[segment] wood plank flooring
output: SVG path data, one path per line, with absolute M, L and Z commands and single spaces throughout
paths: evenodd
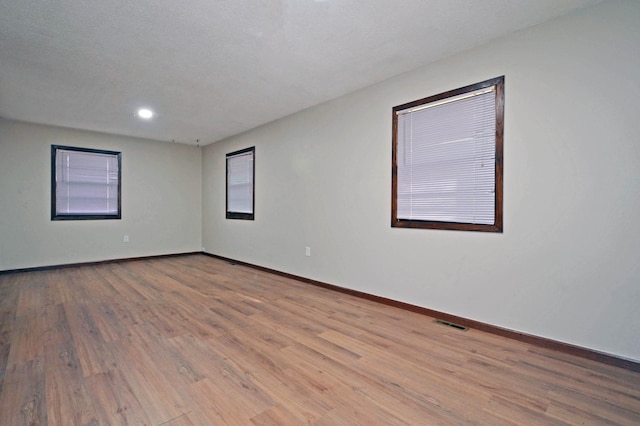
M 436 324 L 431 318 L 201 255 L 192 255 L 33 272 L 0 275 L 0 425 L 304 425 L 563 425 L 640 425 L 640 374 L 473 330 L 462 331 Z

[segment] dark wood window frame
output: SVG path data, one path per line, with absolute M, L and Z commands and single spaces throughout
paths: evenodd
M 226 154 L 225 181 L 225 201 L 226 219 L 254 220 L 255 214 L 255 146 Z M 229 177 L 229 159 L 248 153 L 251 153 L 252 157 L 252 165 L 251 172 L 252 176 L 251 207 L 251 212 L 239 212 L 230 210 L 229 201 L 229 184 L 230 186 Z
M 121 159 L 122 155 L 121 152 L 96 149 L 83 148 L 58 145 L 51 145 L 51 220 L 57 221 L 64 220 L 98 220 L 121 219 L 121 196 L 122 192 Z M 66 213 L 58 212 L 57 205 L 57 190 L 58 186 L 57 177 L 56 164 L 57 154 L 59 150 L 71 151 L 112 156 L 117 159 L 118 169 L 117 173 L 118 179 L 117 212 L 112 214 L 108 213 Z
M 503 140 L 504 118 L 504 76 L 502 76 L 453 90 L 397 106 L 393 108 L 392 155 L 392 200 L 391 227 L 416 228 L 494 232 L 503 232 Z M 496 119 L 495 136 L 495 157 L 494 224 L 486 224 L 422 220 L 398 219 L 398 164 L 397 160 L 398 150 L 398 112 L 455 97 L 494 86 L 495 100 L 495 115 Z

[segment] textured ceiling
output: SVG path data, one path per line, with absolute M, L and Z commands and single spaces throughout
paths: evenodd
M 520 29 L 531 26 L 599 0 L 192 0 L 185 2 L 170 0 L 0 0 L 0 117 L 11 119 L 169 141 L 204 145 L 247 130 Z M 135 118 L 135 111 L 143 105 L 154 109 L 157 116 L 146 123 Z

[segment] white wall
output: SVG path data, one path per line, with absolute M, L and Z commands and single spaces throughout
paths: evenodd
M 608 2 L 499 40 L 207 147 L 203 155 L 203 244 L 208 252 L 524 332 L 640 361 L 640 117 L 640 1 Z M 393 106 L 501 75 L 506 75 L 506 105 L 504 183 L 504 234 L 390 228 L 391 110 Z M 224 153 L 256 145 L 256 221 L 224 220 Z M 304 246 L 311 246 L 312 257 L 304 257 Z
M 201 150 L 196 147 L 9 121 L 0 119 L 0 270 L 32 267 L 196 251 L 201 250 Z M 54 221 L 50 220 L 51 168 L 51 144 L 55 144 L 122 151 L 122 220 Z M 123 243 L 123 235 L 129 235 L 130 243 Z

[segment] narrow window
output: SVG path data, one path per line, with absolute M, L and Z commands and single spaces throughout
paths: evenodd
M 52 175 L 51 184 L 51 220 L 59 220 L 121 219 L 121 152 L 52 145 L 51 150 Z
M 254 201 L 255 187 L 254 183 L 255 161 L 255 147 L 245 149 L 227 154 L 226 157 L 226 219 L 235 219 L 254 220 Z
M 400 227 L 502 232 L 502 196 L 504 97 L 504 76 L 398 106 L 393 108 L 392 200 L 392 227 Z

